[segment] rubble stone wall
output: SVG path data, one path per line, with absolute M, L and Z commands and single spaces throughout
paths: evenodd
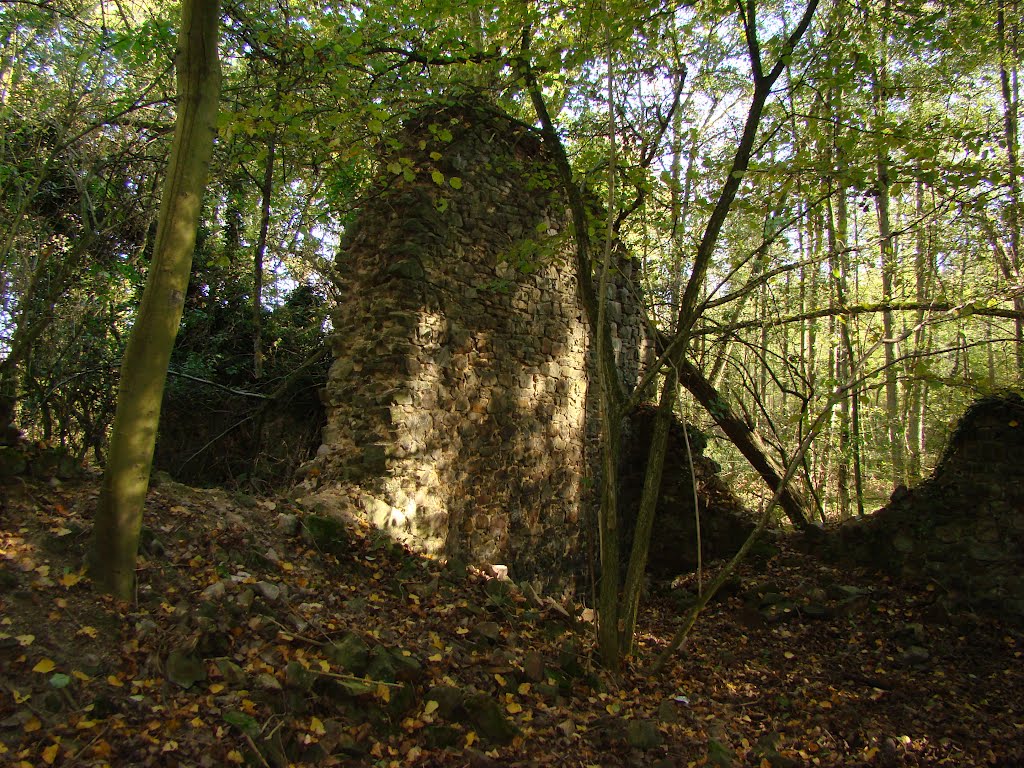
M 851 521 L 838 530 L 838 539 L 831 545 L 840 554 L 912 578 L 924 579 L 936 585 L 940 598 L 952 606 L 988 611 L 1018 623 L 1024 623 L 1024 400 L 1018 392 L 1008 392 L 979 399 L 965 412 L 932 476 L 911 490 L 901 489 L 887 506 L 861 521 Z
M 345 294 L 333 314 L 333 363 L 322 395 L 328 415 L 317 463 L 317 483 L 358 488 L 356 503 L 378 524 L 421 549 L 464 557 L 471 562 L 507 563 L 517 577 L 552 582 L 580 569 L 583 556 L 581 517 L 593 473 L 584 442 L 594 429 L 590 330 L 576 296 L 567 210 L 536 132 L 484 104 L 461 103 L 430 109 L 407 121 L 382 164 L 386 167 L 372 196 L 341 244 L 336 269 Z M 629 281 L 630 262 L 619 264 L 609 294 L 615 346 L 627 384 L 636 382 L 644 349 L 641 307 Z

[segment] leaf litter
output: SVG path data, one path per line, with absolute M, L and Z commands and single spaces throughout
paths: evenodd
M 652 677 L 647 666 L 681 622 L 698 586 L 694 575 L 651 586 L 640 623 L 639 652 L 614 676 L 596 664 L 590 611 L 474 568 L 460 570 L 413 554 L 361 520 L 334 522 L 281 497 L 262 499 L 164 483 L 149 492 L 136 599 L 129 605 L 92 593 L 83 565 L 98 485 L 93 480 L 56 485 L 18 481 L 0 488 L 0 765 L 23 766 L 603 766 L 1003 766 L 1024 765 L 1024 639 L 1019 629 L 967 611 L 947 611 L 942 593 L 929 585 L 908 586 L 869 572 L 826 565 L 780 539 L 764 556 L 741 565 L 739 576 L 706 611 L 686 645 L 666 670 Z

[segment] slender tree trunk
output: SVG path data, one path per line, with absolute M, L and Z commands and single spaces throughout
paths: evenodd
M 888 68 L 888 32 L 884 25 L 889 16 L 889 0 L 885 0 L 883 12 L 883 27 L 881 31 L 881 60 L 879 68 L 874 77 L 873 96 L 875 114 L 876 168 L 875 199 L 880 249 L 883 303 L 888 304 L 893 300 L 894 280 L 897 269 L 890 215 L 890 174 L 887 142 Z M 890 476 L 894 487 L 905 482 L 903 455 L 904 433 L 899 405 L 899 392 L 896 362 L 897 354 L 892 310 L 886 309 L 882 314 L 884 341 L 886 416 L 890 463 Z
M 219 12 L 218 0 L 183 0 L 177 55 L 178 110 L 154 253 L 140 307 L 121 365 L 121 379 L 107 465 L 99 499 L 92 544 L 91 575 L 98 588 L 125 600 L 132 594 L 139 537 L 169 359 L 183 311 L 203 193 L 213 146 L 220 86 L 220 67 L 217 53 Z
M 773 458 L 760 437 L 741 416 L 736 415 L 725 398 L 716 390 L 695 365 L 686 360 L 679 370 L 680 383 L 696 398 L 771 489 L 777 489 L 784 476 L 784 469 Z M 788 518 L 797 529 L 805 530 L 809 527 L 806 502 L 792 484 L 787 484 L 780 497 L 779 503 Z
M 922 406 L 926 384 L 922 376 L 918 375 L 922 357 L 926 350 L 927 331 L 923 324 L 925 317 L 924 305 L 927 297 L 930 257 L 930 226 L 924 224 L 924 183 L 919 179 L 915 187 L 915 213 L 918 225 L 915 241 L 915 298 L 922 308 L 916 311 L 916 329 L 913 335 L 913 354 L 908 363 L 907 378 L 909 382 L 907 433 L 907 478 L 912 482 L 920 479 L 922 472 L 922 459 L 924 451 L 924 440 L 925 420 Z
M 621 611 L 620 646 L 624 652 L 631 652 L 634 646 L 636 624 L 644 575 L 646 571 L 650 540 L 659 496 L 678 386 L 675 370 L 669 370 L 662 392 L 648 455 L 648 470 L 645 477 L 623 592 Z
M 1019 154 L 1019 57 L 1018 40 L 1020 20 L 1020 8 L 1017 0 L 999 0 L 997 12 L 997 34 L 999 58 L 1000 88 L 1003 105 L 1004 141 L 1006 147 L 1009 199 L 1005 208 L 1004 221 L 1007 229 L 1008 259 L 1014 275 L 1020 277 L 1020 247 L 1022 224 L 1021 220 L 1024 213 L 1022 205 Z M 1015 324 L 1016 346 L 1015 353 L 1018 376 L 1024 378 L 1024 320 L 1016 319 Z M 1014 310 L 1024 311 L 1024 299 L 1017 296 L 1014 300 Z M 1012 28 L 1007 30 L 1007 6 L 1009 6 Z
M 259 232 L 253 259 L 253 270 L 254 286 L 252 300 L 253 346 L 253 356 L 254 378 L 258 379 L 262 378 L 264 358 L 262 346 L 262 298 L 265 254 L 270 222 L 273 187 L 273 178 L 275 162 L 276 136 L 272 136 L 268 143 L 266 163 L 261 188 L 261 215 Z

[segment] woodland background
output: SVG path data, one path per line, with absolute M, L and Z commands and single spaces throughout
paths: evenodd
M 327 361 L 319 357 L 280 393 L 275 389 L 324 342 L 336 244 L 373 176 L 378 145 L 404 114 L 441 94 L 480 90 L 529 123 L 535 121 L 522 76 L 522 29 L 532 29 L 530 59 L 582 187 L 605 198 L 614 157 L 616 232 L 640 260 L 652 320 L 667 325 L 742 133 L 744 108 L 752 93 L 751 56 L 783 64 L 761 119 L 750 161 L 700 289 L 700 313 L 691 344 L 693 360 L 785 463 L 834 388 L 847 386 L 829 423 L 802 463 L 799 478 L 822 519 L 872 509 L 898 485 L 926 476 L 956 416 L 975 395 L 1017 383 L 1024 363 L 1019 266 L 1021 203 L 1019 159 L 1019 8 L 1005 0 L 951 4 L 886 2 L 823 4 L 797 48 L 781 51 L 800 11 L 785 3 L 757 6 L 760 43 L 743 36 L 755 5 L 604 3 L 571 10 L 557 3 L 448 5 L 229 3 L 223 7 L 222 61 L 224 76 L 216 145 L 166 407 L 170 415 L 203 404 L 211 415 L 205 446 L 174 443 L 171 424 L 159 464 L 192 480 L 280 483 L 317 437 L 315 384 Z M 3 138 L 0 142 L 0 349 L 0 389 L 16 404 L 19 427 L 102 465 L 122 350 L 146 273 L 174 115 L 175 3 L 4 3 L 0 15 Z M 291 401 L 309 420 L 292 456 L 262 457 L 251 428 L 240 441 L 234 423 L 272 412 L 256 397 L 232 396 L 225 388 Z M 711 446 L 739 486 L 762 494 L 742 460 L 719 438 Z M 708 415 L 683 401 L 678 408 L 699 425 L 710 426 Z M 606 81 L 612 63 L 614 134 L 610 130 Z
M 349 3 L 3 0 L 0 16 L 0 475 L 20 475 L 26 452 L 45 465 L 34 482 L 13 480 L 3 502 L 4 662 L 11 660 L 0 723 L 18 763 L 164 764 L 185 753 L 198 764 L 492 764 L 530 751 L 530 765 L 565 759 L 621 765 L 732 764 L 733 755 L 757 765 L 1019 764 L 1019 633 L 934 583 L 897 586 L 889 576 L 820 565 L 778 538 L 750 562 L 684 578 L 688 593 L 649 594 L 641 631 L 636 625 L 647 553 L 635 547 L 621 588 L 615 500 L 619 417 L 662 385 L 647 472 L 667 440 L 669 410 L 708 433 L 708 450 L 751 506 L 772 512 L 771 490 L 733 447 L 740 432 L 791 475 L 815 523 L 866 513 L 930 474 L 958 417 L 977 396 L 1020 387 L 1024 364 L 1024 287 L 1021 283 L 1020 10 L 1017 0 L 974 2 L 661 2 Z M 339 299 L 340 241 L 382 176 L 416 181 L 417 167 L 383 162 L 405 116 L 467 95 L 492 102 L 539 132 L 571 211 L 576 287 L 597 341 L 603 456 L 597 648 L 566 643 L 562 634 L 586 628 L 582 613 L 495 577 L 419 559 L 360 524 L 339 525 L 287 497 L 257 499 L 241 492 L 286 488 L 319 441 L 331 308 Z M 181 151 L 203 196 L 188 286 L 165 394 L 156 466 L 189 483 L 233 486 L 237 495 L 188 489 L 162 477 L 149 497 L 151 526 L 141 529 L 149 459 L 129 490 L 60 485 L 66 462 L 121 470 L 114 417 L 119 383 L 140 373 L 163 382 L 163 371 L 132 363 L 130 336 L 144 326 L 143 285 L 159 273 L 162 223 L 192 96 L 216 119 L 212 160 Z M 605 335 L 604 268 L 617 248 L 633 256 L 662 359 L 637 392 L 619 392 Z M 93 584 L 132 603 L 85 591 L 84 538 L 94 522 Z M 691 659 L 670 658 L 705 607 L 716 624 L 695 630 Z M 1018 397 L 992 418 L 1019 445 Z M 634 666 L 653 651 L 664 676 Z M 714 397 L 690 399 L 694 380 L 708 383 Z M 1016 498 L 986 476 L 1004 510 Z M 119 563 L 108 568 L 101 547 L 110 541 Z M 955 510 L 971 520 L 973 495 Z M 458 193 L 457 178 L 430 178 Z M 525 251 L 518 269 L 537 268 Z

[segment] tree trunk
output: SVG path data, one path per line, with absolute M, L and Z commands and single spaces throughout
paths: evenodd
M 873 82 L 875 118 L 876 164 L 876 179 L 875 198 L 880 252 L 883 304 L 892 303 L 895 274 L 897 269 L 890 215 L 890 185 L 886 127 L 888 99 L 887 89 L 888 69 L 888 51 L 887 28 L 881 29 L 881 61 Z M 906 482 L 903 455 L 904 433 L 899 405 L 899 390 L 896 363 L 897 354 L 892 311 L 887 309 L 882 312 L 884 343 L 885 408 L 891 467 L 890 476 L 894 487 Z M 888 22 L 889 0 L 885 0 L 882 22 Z
M 685 361 L 679 370 L 680 382 L 701 404 L 773 491 L 778 488 L 785 474 L 784 469 L 772 458 L 762 440 L 741 417 L 737 416 L 723 397 L 691 362 Z M 788 483 L 780 498 L 779 503 L 788 518 L 797 529 L 805 530 L 810 527 L 807 517 L 807 505 L 797 490 Z
M 1020 275 L 1020 245 L 1022 225 L 1022 209 L 1018 128 L 1020 100 L 1019 96 L 1018 65 L 1020 52 L 1017 47 L 1019 28 L 1020 9 L 1016 0 L 999 0 L 997 15 L 997 30 L 999 58 L 1000 88 L 1003 105 L 1004 140 L 1006 148 L 1008 177 L 1010 197 L 1005 209 L 1004 220 L 1007 229 L 1008 259 L 1015 277 Z M 1017 374 L 1024 378 L 1024 321 L 1017 319 L 1015 323 Z M 1024 298 L 1014 297 L 1014 310 L 1024 311 Z M 1009 3 L 1013 29 L 1007 30 L 1006 5 Z
M 138 543 L 168 364 L 181 319 L 201 209 L 201 201 L 213 147 L 220 86 L 218 51 L 219 1 L 183 0 L 177 57 L 178 113 L 162 200 L 155 249 L 140 307 L 121 365 L 121 379 L 107 465 L 101 489 L 93 535 L 91 575 L 98 588 L 128 600 L 133 590 Z
M 261 212 L 260 227 L 253 260 L 253 270 L 254 286 L 252 300 L 253 344 L 253 360 L 254 378 L 258 379 L 262 378 L 264 357 L 262 347 L 262 300 L 264 261 L 270 221 L 276 144 L 276 136 L 271 136 L 268 145 L 266 162 L 261 188 Z

